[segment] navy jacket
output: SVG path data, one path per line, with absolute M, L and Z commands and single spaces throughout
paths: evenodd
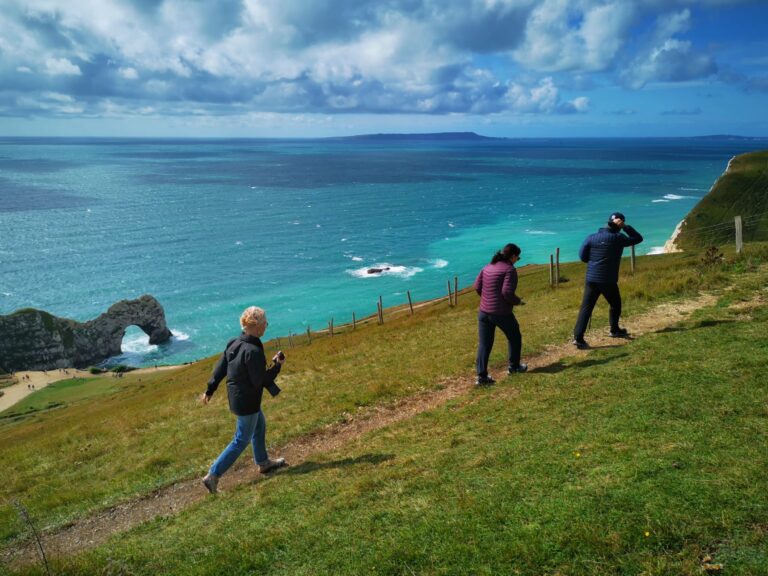
M 267 370 L 263 346 L 260 339 L 243 333 L 239 337 L 229 341 L 225 350 L 215 366 L 206 392 L 207 396 L 212 396 L 222 379 L 226 376 L 229 406 L 234 415 L 242 416 L 253 414 L 259 411 L 263 394 L 264 388 L 272 384 L 280 371 L 281 366 L 278 362 Z
M 644 238 L 631 226 L 625 225 L 623 229 L 626 235 L 622 234 L 618 231 L 614 231 L 607 227 L 600 229 L 586 238 L 579 251 L 581 261 L 588 263 L 586 282 L 605 283 L 617 283 L 623 248 L 639 244 Z

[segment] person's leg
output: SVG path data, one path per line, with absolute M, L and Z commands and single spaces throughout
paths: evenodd
M 254 458 L 255 463 L 258 465 L 264 464 L 269 461 L 265 440 L 266 430 L 266 422 L 265 417 L 262 411 L 257 412 L 257 419 L 252 438 L 252 442 Z
M 496 324 L 506 336 L 508 344 L 508 365 L 509 369 L 516 369 L 520 366 L 522 339 L 519 324 L 514 315 L 494 315 L 493 318 Z
M 478 347 L 476 363 L 476 372 L 478 377 L 487 377 L 487 370 L 489 357 L 493 346 L 495 333 L 495 326 L 490 320 L 487 313 L 482 312 L 478 312 Z
M 599 287 L 596 283 L 586 282 L 582 301 L 576 324 L 574 328 L 574 338 L 577 342 L 583 340 L 586 329 L 596 303 L 601 293 Z
M 619 321 L 622 309 L 622 304 L 620 292 L 617 284 L 607 284 L 603 286 L 602 293 L 608 302 L 610 307 L 609 312 L 610 331 L 615 334 L 620 332 Z
M 232 441 L 219 456 L 211 467 L 209 474 L 219 478 L 228 470 L 251 441 L 254 434 L 254 429 L 257 425 L 258 413 L 245 416 L 237 416 L 236 430 Z

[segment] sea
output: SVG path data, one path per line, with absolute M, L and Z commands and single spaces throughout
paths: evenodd
M 613 211 L 621 211 L 646 240 L 638 248 L 638 254 L 657 254 L 678 223 L 709 190 L 734 155 L 768 147 L 768 141 L 727 137 L 644 139 L 485 139 L 466 134 L 453 137 L 380 136 L 328 139 L 236 139 L 0 138 L 0 315 L 31 307 L 80 321 L 95 318 L 117 301 L 152 294 L 162 303 L 173 339 L 155 347 L 138 327 L 129 327 L 123 340 L 123 354 L 106 362 L 141 366 L 177 364 L 218 354 L 228 339 L 239 333 L 239 315 L 246 306 L 259 305 L 268 312 L 267 338 L 326 328 L 332 318 L 336 326 L 374 313 L 380 296 L 385 307 L 404 304 L 409 291 L 415 301 L 445 295 L 449 279 L 467 287 L 496 250 L 511 241 L 522 247 L 522 264 L 545 263 L 559 247 L 562 261 L 574 261 L 583 238 L 599 228 Z

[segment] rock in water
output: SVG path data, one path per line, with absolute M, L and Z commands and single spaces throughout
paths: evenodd
M 135 300 L 124 300 L 115 304 L 97 318 L 83 323 L 54 316 L 44 311 L 33 309 L 24 309 L 5 316 L 0 315 L 0 368 L 6 371 L 31 370 L 44 370 L 69 367 L 83 367 L 100 362 L 111 356 L 120 354 L 122 341 L 127 327 L 135 324 L 148 335 L 150 344 L 157 344 L 167 341 L 172 335 L 167 327 L 163 308 L 155 298 L 149 295 L 145 295 Z

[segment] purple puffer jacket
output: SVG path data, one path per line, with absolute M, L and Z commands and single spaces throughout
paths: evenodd
M 480 311 L 490 314 L 509 315 L 513 313 L 513 306 L 522 302 L 515 293 L 518 281 L 517 271 L 510 262 L 501 261 L 494 264 L 488 264 L 479 273 L 474 283 L 474 288 L 481 297 Z

